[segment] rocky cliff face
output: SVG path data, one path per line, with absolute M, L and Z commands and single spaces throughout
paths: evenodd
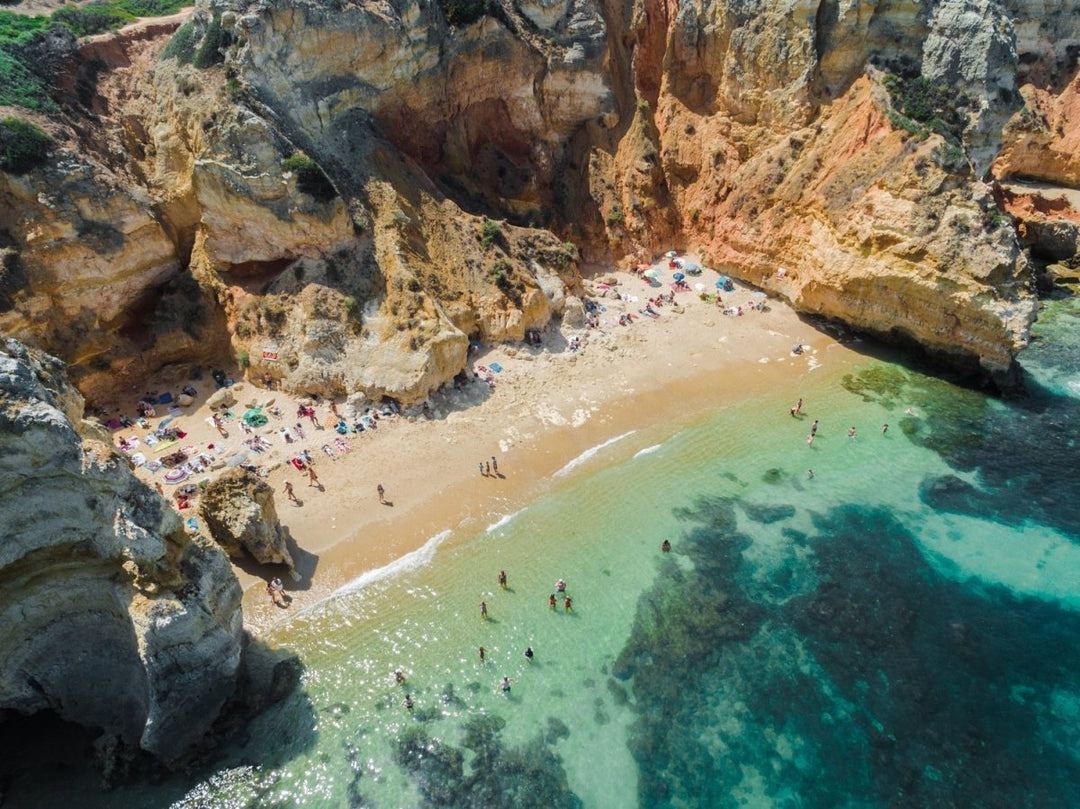
M 0 709 L 27 714 L 51 710 L 65 720 L 98 730 L 102 745 L 145 751 L 166 764 L 176 764 L 205 733 L 234 688 L 241 651 L 240 588 L 222 552 L 211 543 L 187 536 L 175 511 L 131 475 L 127 462 L 81 427 L 82 399 L 66 380 L 62 363 L 7 339 L 0 347 L 0 586 Z
M 149 25 L 82 44 L 61 87 L 62 115 L 47 123 L 60 142 L 49 166 L 20 177 L 0 176 L 0 237 L 8 254 L 0 328 L 61 351 L 90 395 L 163 363 L 237 356 L 292 388 L 420 399 L 463 367 L 468 338 L 511 340 L 547 323 L 576 283 L 577 244 L 590 259 L 638 261 L 672 245 L 700 249 L 707 260 L 789 299 L 797 308 L 915 344 L 953 364 L 1005 379 L 1035 313 L 1029 266 L 987 179 L 1007 174 L 1075 180 L 1069 109 L 1080 37 L 1080 4 L 953 0 L 765 0 L 756 4 L 508 0 L 491 5 L 409 0 L 328 5 L 307 0 L 202 4 L 176 37 L 219 64 L 201 70 L 184 63 L 182 46 L 160 54 L 172 27 Z

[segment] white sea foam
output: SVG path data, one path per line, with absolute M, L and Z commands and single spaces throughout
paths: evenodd
M 561 477 L 567 475 L 576 468 L 590 459 L 603 449 L 637 432 L 633 430 L 612 438 L 596 446 L 586 450 L 576 457 L 555 473 L 554 477 Z
M 368 571 L 344 585 L 334 592 L 331 597 L 339 596 L 357 592 L 374 583 L 430 564 L 434 558 L 437 548 L 450 537 L 451 531 L 447 529 L 431 537 L 422 547 L 403 556 L 382 567 Z
M 662 447 L 658 444 L 643 449 L 638 451 L 633 457 L 636 458 L 650 454 L 651 454 L 657 451 Z
M 513 520 L 525 510 L 523 509 L 516 512 L 502 516 L 495 522 L 491 524 L 486 528 L 486 532 L 490 534 L 505 526 Z

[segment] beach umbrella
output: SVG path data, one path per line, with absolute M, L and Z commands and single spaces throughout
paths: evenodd
M 654 279 L 659 277 L 662 275 L 662 271 L 656 268 L 652 268 L 644 273 L 645 276 Z
M 667 258 L 672 259 L 676 258 L 677 256 L 678 255 L 676 251 L 672 250 L 670 251 L 669 251 L 665 254 Z
M 684 268 L 686 272 L 693 274 L 699 273 L 702 269 L 700 265 L 695 262 L 689 262 L 685 264 Z
M 726 283 L 728 279 L 725 277 L 719 277 L 715 283 L 716 288 L 723 288 Z
M 681 281 L 685 279 L 686 276 L 682 273 L 678 272 L 673 274 L 673 279 L 677 281 Z

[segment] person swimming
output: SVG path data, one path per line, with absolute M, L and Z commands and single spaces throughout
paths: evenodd
M 503 693 L 509 693 L 511 689 L 511 681 L 508 676 L 504 676 L 500 684 L 500 688 Z
M 567 585 L 564 579 L 559 579 L 555 584 L 556 591 L 561 593 L 566 591 Z
M 666 539 L 662 542 L 661 549 L 664 552 L 670 552 L 671 548 L 671 544 L 669 540 Z
M 534 652 L 531 646 L 527 646 L 524 655 L 529 661 L 533 660 L 534 656 Z

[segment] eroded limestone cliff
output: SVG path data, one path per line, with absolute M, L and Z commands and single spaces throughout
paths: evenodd
M 80 388 L 94 399 L 164 363 L 234 357 L 290 387 L 336 394 L 357 391 L 417 401 L 463 368 L 468 339 L 512 340 L 547 323 L 577 283 L 576 258 L 635 262 L 670 246 L 698 249 L 707 260 L 789 299 L 797 308 L 919 346 L 950 363 L 1006 381 L 1035 311 L 1029 263 L 992 179 L 1017 174 L 1076 183 L 1069 112 L 1080 33 L 1076 3 L 1016 3 L 997 0 L 775 0 L 703 3 L 506 0 L 487 5 L 413 0 L 331 3 L 308 0 L 201 3 L 187 22 L 149 23 L 79 44 L 54 92 L 62 110 L 42 123 L 58 141 L 47 165 L 19 176 L 0 174 L 0 245 L 6 252 L 0 328 L 55 350 L 72 363 Z
M 114 750 L 145 751 L 167 765 L 177 763 L 206 732 L 234 688 L 241 656 L 240 588 L 223 553 L 211 543 L 187 536 L 176 512 L 131 474 L 128 464 L 82 420 L 83 398 L 69 385 L 61 362 L 7 339 L 0 346 L 0 624 L 0 710 L 28 714 L 50 710 L 63 719 L 100 732 L 99 743 Z

